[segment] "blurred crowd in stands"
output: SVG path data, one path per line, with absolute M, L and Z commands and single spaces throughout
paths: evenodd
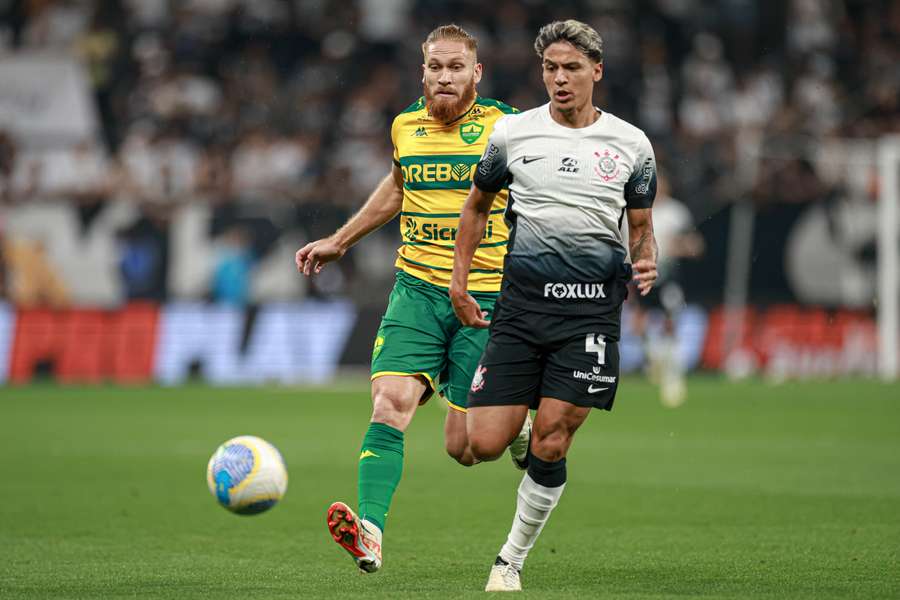
M 434 26 L 453 21 L 477 36 L 485 75 L 478 92 L 525 109 L 546 102 L 532 43 L 539 26 L 554 19 L 577 18 L 594 25 L 604 39 L 605 71 L 597 100 L 599 106 L 641 126 L 651 139 L 674 192 L 699 221 L 741 197 L 763 204 L 818 201 L 840 184 L 815 159 L 834 139 L 871 138 L 900 129 L 900 3 L 892 0 L 638 0 L 496 0 L 490 3 L 473 0 L 0 0 L 0 56 L 31 51 L 77 57 L 87 73 L 101 126 L 96 137 L 62 147 L 32 147 L 28 141 L 0 131 L 0 205 L 6 207 L 64 198 L 73 203 L 85 228 L 112 202 L 129 202 L 136 212 L 119 233 L 123 240 L 139 240 L 125 254 L 120 268 L 142 274 L 129 290 L 129 297 L 167 298 L 165 271 L 146 274 L 146 249 L 164 264 L 171 214 L 187 203 L 203 202 L 212 207 L 211 235 L 227 257 L 209 292 L 220 299 L 247 300 L 240 276 L 281 238 L 291 245 L 329 233 L 345 220 L 390 167 L 389 125 L 394 115 L 420 96 L 421 41 Z M 378 251 L 355 253 L 312 293 L 353 292 L 352 282 L 390 275 L 396 232 L 388 228 L 372 241 Z M 40 259 L 8 242 L 12 233 L 0 216 L 5 262 Z

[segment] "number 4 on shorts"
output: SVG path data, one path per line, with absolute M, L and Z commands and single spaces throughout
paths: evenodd
M 598 365 L 605 365 L 606 342 L 604 336 L 597 334 L 587 333 L 585 341 L 585 351 L 588 353 L 596 353 L 598 357 Z

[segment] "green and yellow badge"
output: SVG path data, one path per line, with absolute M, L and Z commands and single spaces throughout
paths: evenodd
M 461 138 L 465 143 L 470 144 L 474 143 L 482 134 L 485 127 L 475 121 L 470 121 L 460 125 L 459 133 Z
M 372 355 L 373 359 L 378 356 L 382 349 L 384 344 L 384 336 L 378 335 L 375 340 Z

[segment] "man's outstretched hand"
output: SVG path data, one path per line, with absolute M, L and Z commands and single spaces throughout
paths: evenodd
M 295 263 L 299 272 L 309 277 L 313 273 L 319 273 L 327 263 L 340 259 L 345 253 L 347 249 L 330 237 L 309 243 L 296 252 L 295 257 Z

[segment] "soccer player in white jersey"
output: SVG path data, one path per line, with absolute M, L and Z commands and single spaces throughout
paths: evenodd
M 479 165 L 459 222 L 450 294 L 456 314 L 464 325 L 490 328 L 490 337 L 469 391 L 467 423 L 471 451 L 481 460 L 495 460 L 518 434 L 530 407 L 536 409 L 527 471 L 519 487 L 516 513 L 505 544 L 501 547 L 490 574 L 486 591 L 519 590 L 522 564 L 562 494 L 566 479 L 566 455 L 575 433 L 593 408 L 611 410 L 618 385 L 621 308 L 632 278 L 640 295 L 647 295 L 655 282 L 657 252 L 650 211 L 656 192 L 656 164 L 651 144 L 642 130 L 592 105 L 593 86 L 603 78 L 602 40 L 596 31 L 584 23 L 569 20 L 541 27 L 534 46 L 539 57 L 550 103 L 517 115 L 507 115 L 497 121 Z M 470 266 L 496 193 L 508 184 L 510 192 L 506 217 L 511 227 L 500 298 L 490 323 L 466 288 Z M 627 212 L 632 263 L 628 264 L 619 225 Z

